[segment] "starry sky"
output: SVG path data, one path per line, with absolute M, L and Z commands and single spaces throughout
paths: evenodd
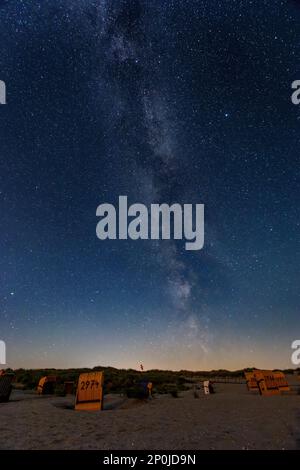
M 0 108 L 0 338 L 6 342 L 8 367 L 74 367 L 104 365 L 138 368 L 141 361 L 148 368 L 204 370 L 214 368 L 291 367 L 291 342 L 300 337 L 299 304 L 299 186 L 300 108 L 291 103 L 291 83 L 300 78 L 300 2 L 269 0 L 0 0 L 0 79 L 6 82 L 8 103 Z M 96 207 L 105 202 L 117 205 L 119 195 L 127 195 L 129 203 L 205 203 L 205 245 L 201 251 L 185 251 L 183 241 L 125 240 L 100 241 L 96 236 Z

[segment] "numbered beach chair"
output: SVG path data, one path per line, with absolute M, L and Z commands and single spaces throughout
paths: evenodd
M 75 410 L 103 410 L 103 390 L 104 376 L 103 372 L 96 372 L 86 373 L 80 374 L 77 389 L 75 405 Z
M 41 378 L 37 387 L 37 391 L 39 395 L 42 395 L 53 394 L 54 392 L 55 385 L 57 380 L 56 376 L 46 376 Z
M 9 401 L 9 399 L 12 389 L 12 382 L 14 377 L 14 373 L 8 373 L 2 372 L 0 375 L 0 403 L 7 402 Z

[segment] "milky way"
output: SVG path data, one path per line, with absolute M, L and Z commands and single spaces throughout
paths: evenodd
M 110 365 L 136 368 L 141 360 L 146 367 L 186 369 L 237 368 L 255 365 L 263 367 L 290 367 L 291 343 L 299 333 L 299 203 L 299 109 L 291 103 L 291 83 L 300 78 L 299 33 L 300 10 L 296 2 L 266 1 L 198 0 L 156 1 L 120 0 L 26 1 L 0 2 L 0 77 L 7 85 L 7 104 L 0 107 L 1 195 L 1 230 L 0 339 L 6 341 L 9 366 L 57 366 Z M 200 252 L 186 252 L 181 241 L 125 240 L 98 241 L 95 234 L 97 205 L 105 202 L 117 205 L 119 195 L 127 195 L 130 203 L 205 203 L 205 246 Z

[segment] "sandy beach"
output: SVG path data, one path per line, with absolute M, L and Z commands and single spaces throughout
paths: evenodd
M 100 449 L 104 450 L 125 449 L 155 449 L 159 450 L 174 449 L 295 449 L 300 448 L 300 395 L 294 394 L 280 396 L 264 397 L 248 392 L 246 385 L 224 384 L 216 384 L 216 394 L 208 396 L 201 395 L 197 400 L 191 390 L 180 394 L 178 398 L 173 398 L 169 395 L 157 395 L 152 401 L 141 402 L 116 395 L 105 396 L 103 412 L 74 411 L 74 397 L 37 396 L 34 392 L 13 391 L 9 403 L 0 404 L 0 449 Z

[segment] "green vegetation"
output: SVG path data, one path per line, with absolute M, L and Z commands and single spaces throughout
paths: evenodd
M 38 383 L 41 378 L 46 375 L 55 375 L 57 378 L 56 393 L 63 393 L 63 384 L 67 381 L 74 381 L 76 387 L 79 375 L 84 372 L 99 371 L 104 371 L 104 376 L 105 380 L 104 387 L 104 393 L 122 393 L 128 396 L 142 398 L 144 395 L 142 383 L 153 382 L 153 393 L 162 393 L 177 396 L 179 392 L 186 390 L 189 385 L 206 379 L 221 378 L 244 379 L 244 370 L 232 371 L 223 370 L 203 371 L 194 372 L 183 370 L 179 371 L 157 370 L 153 370 L 142 372 L 131 369 L 118 369 L 111 367 L 101 367 L 99 366 L 92 369 L 87 368 L 77 369 L 18 369 L 14 371 L 15 375 L 15 380 L 20 386 L 21 384 L 27 389 L 36 389 Z
M 40 379 L 44 376 L 49 375 L 53 375 L 57 377 L 57 389 L 67 381 L 73 381 L 77 384 L 80 373 L 99 370 L 104 371 L 105 380 L 104 387 L 104 393 L 123 393 L 129 395 L 138 395 L 143 394 L 139 391 L 141 382 L 152 382 L 154 387 L 154 393 L 175 393 L 174 390 L 179 391 L 183 391 L 187 389 L 186 384 L 195 382 L 199 376 L 209 377 L 210 375 L 215 376 L 216 372 L 207 372 L 173 371 L 153 370 L 142 372 L 131 369 L 117 369 L 110 367 L 99 367 L 91 369 L 86 368 L 78 369 L 18 369 L 14 371 L 16 382 L 23 385 L 27 389 L 35 389 Z M 218 376 L 221 376 L 222 371 L 218 371 Z M 224 375 L 228 376 L 228 372 L 224 371 Z

